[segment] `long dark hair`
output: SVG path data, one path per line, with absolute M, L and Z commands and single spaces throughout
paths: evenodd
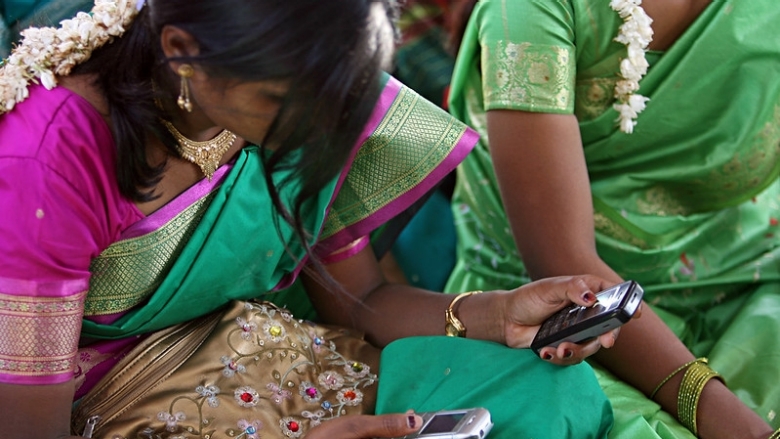
M 339 0 L 337 4 L 321 0 L 155 0 L 148 2 L 123 37 L 96 51 L 89 61 L 75 69 L 73 73 L 97 74 L 96 82 L 107 98 L 118 154 L 118 182 L 121 192 L 131 199 L 143 201 L 153 198 L 152 188 L 159 180 L 165 166 L 152 167 L 147 163 L 145 145 L 148 134 L 156 135 L 174 155 L 174 138 L 160 125 L 161 111 L 154 103 L 153 83 L 169 90 L 175 88 L 175 79 L 159 46 L 162 26 L 173 25 L 190 33 L 199 44 L 199 56 L 180 60 L 197 64 L 212 76 L 244 81 L 289 80 L 290 89 L 275 120 L 265 138 L 264 145 L 274 145 L 273 153 L 263 155 L 266 179 L 275 208 L 294 229 L 307 253 L 311 253 L 308 243 L 309 233 L 302 226 L 308 203 L 343 167 L 358 136 L 369 116 L 379 92 L 380 61 L 386 57 L 376 28 L 368 25 L 375 0 Z M 289 169 L 301 189 L 289 207 L 280 198 L 278 188 L 272 183 L 272 173 L 284 168 Z M 384 0 L 387 9 L 391 9 L 390 0 Z

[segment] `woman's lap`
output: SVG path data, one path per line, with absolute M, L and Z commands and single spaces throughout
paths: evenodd
M 591 368 L 586 364 L 567 367 L 556 366 L 542 361 L 529 350 L 513 350 L 494 343 L 459 338 L 439 337 L 416 337 L 396 341 L 385 348 L 381 361 L 377 413 L 403 412 L 410 409 L 420 412 L 481 406 L 490 410 L 495 426 L 490 435 L 491 439 L 532 437 L 536 439 L 547 438 L 604 438 L 612 424 L 612 409 L 598 385 Z

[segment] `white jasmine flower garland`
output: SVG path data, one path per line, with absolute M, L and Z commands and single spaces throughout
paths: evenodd
M 89 59 L 93 51 L 115 38 L 121 36 L 137 14 L 144 2 L 136 0 L 95 0 L 95 5 L 90 13 L 81 12 L 74 18 L 62 21 L 59 30 L 51 27 L 39 28 L 28 28 L 20 33 L 24 38 L 20 45 L 15 48 L 0 68 L 0 114 L 11 111 L 15 105 L 27 98 L 29 93 L 27 88 L 30 81 L 41 84 L 49 90 L 57 86 L 56 76 L 67 76 L 73 67 Z
M 643 111 L 649 98 L 636 94 L 640 87 L 639 82 L 646 73 L 649 65 L 645 57 L 645 52 L 653 37 L 652 20 L 640 5 L 642 0 L 611 0 L 610 7 L 617 12 L 624 21 L 615 40 L 627 46 L 628 52 L 628 57 L 620 62 L 620 79 L 615 86 L 615 97 L 617 101 L 613 106 L 619 113 L 618 123 L 621 131 L 629 134 L 633 132 L 638 114 Z

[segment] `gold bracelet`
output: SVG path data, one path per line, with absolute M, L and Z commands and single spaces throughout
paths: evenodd
M 445 313 L 445 335 L 452 337 L 466 337 L 466 328 L 460 320 L 455 315 L 454 307 L 461 300 L 471 295 L 480 293 L 483 291 L 473 291 L 471 292 L 461 293 L 453 299 Z
M 650 399 L 653 399 L 662 386 L 666 384 L 673 377 L 683 370 L 686 369 L 693 364 L 698 362 L 702 362 L 702 361 L 706 363 L 707 359 L 705 358 L 700 358 L 695 360 L 694 360 L 684 364 L 676 369 L 660 382 L 655 388 L 650 395 Z
M 698 360 L 689 366 L 683 378 L 678 395 L 678 418 L 682 424 L 688 428 L 693 434 L 698 436 L 697 430 L 696 415 L 699 401 L 704 388 L 708 381 L 713 378 L 717 378 L 723 381 L 722 377 L 708 366 L 706 357 Z
M 768 439 L 780 439 L 780 429 L 778 429 L 771 435 L 770 436 Z

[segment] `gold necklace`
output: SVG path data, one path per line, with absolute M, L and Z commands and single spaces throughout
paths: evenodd
M 187 138 L 178 131 L 173 124 L 165 120 L 161 120 L 166 129 L 173 135 L 177 142 L 176 149 L 180 156 L 186 160 L 199 166 L 204 175 L 211 181 L 222 157 L 234 143 L 237 137 L 235 134 L 225 129 L 211 140 L 200 142 L 193 141 Z

